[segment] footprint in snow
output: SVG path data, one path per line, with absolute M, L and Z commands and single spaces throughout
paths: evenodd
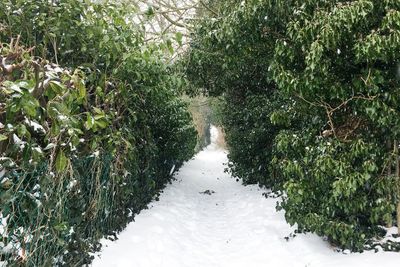
M 199 192 L 200 194 L 204 194 L 211 195 L 215 193 L 215 191 L 211 190 L 206 190 L 203 192 Z

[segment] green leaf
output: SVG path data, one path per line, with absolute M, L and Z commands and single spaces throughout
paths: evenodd
M 145 15 L 149 17 L 149 18 L 154 16 L 155 13 L 153 7 L 148 7 L 147 11 L 146 9 Z
M 39 105 L 38 101 L 35 99 L 23 99 L 25 100 L 20 103 L 23 105 L 23 109 L 26 114 L 32 117 L 35 117 L 37 112 L 37 108 Z
M 66 157 L 64 152 L 61 150 L 60 150 L 56 158 L 56 170 L 59 172 L 61 172 L 65 170 L 67 166 L 68 162 L 68 158 Z
M 170 53 L 171 54 L 175 53 L 174 52 L 174 48 L 173 48 L 171 40 L 168 39 L 166 42 L 166 46 L 168 50 Z
M 175 38 L 179 45 L 182 46 L 182 37 L 183 37 L 182 33 L 178 32 L 177 31 Z
M 100 115 L 96 115 L 95 118 L 94 116 L 95 120 L 99 120 L 105 118 L 105 115 L 103 114 L 98 114 Z
M 61 131 L 60 126 L 58 122 L 54 121 L 52 126 L 50 130 L 51 136 L 57 136 L 59 135 Z
M 8 139 L 8 137 L 2 134 L 0 134 L 0 141 L 3 141 Z
M 80 84 L 79 89 L 79 98 L 82 99 L 86 98 L 87 91 L 86 90 L 85 86 L 82 84 Z
M 17 84 L 13 82 L 9 81 L 4 81 L 3 84 L 5 89 L 10 89 L 5 91 L 6 93 L 11 91 L 12 92 L 20 94 L 23 94 L 23 92 Z
M 65 90 L 65 86 L 61 83 L 59 81 L 53 80 L 49 82 L 50 87 L 52 91 L 56 94 L 60 94 Z
M 103 42 L 106 43 L 110 41 L 110 37 L 107 35 L 106 34 L 103 38 Z
M 95 122 L 94 118 L 93 117 L 90 113 L 87 113 L 87 119 L 85 123 L 85 126 L 87 130 L 88 130 L 92 129 Z
M 107 121 L 103 120 L 98 120 L 97 122 L 96 120 L 96 125 L 97 125 L 101 128 L 103 129 L 107 127 L 108 125 Z
M 96 114 L 103 114 L 103 111 L 100 109 L 96 107 L 93 107 L 93 111 L 94 110 Z
M 68 229 L 68 228 L 65 222 L 64 222 L 62 223 L 61 223 L 57 225 L 54 226 L 54 228 L 55 230 L 60 232 L 65 231 Z

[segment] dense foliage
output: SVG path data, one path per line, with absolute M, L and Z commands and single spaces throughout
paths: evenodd
M 152 198 L 170 179 L 172 172 L 193 155 L 197 139 L 186 104 L 179 98 L 185 84 L 180 74 L 175 72 L 161 59 L 164 47 L 145 43 L 141 28 L 131 23 L 129 15 L 135 12 L 128 4 L 121 5 L 104 1 L 98 4 L 87 1 L 72 0 L 52 1 L 13 1 L 0 2 L 0 208 L 0 261 L 7 261 L 11 264 L 24 264 L 28 266 L 81 265 L 91 262 L 88 253 L 94 249 L 99 238 L 121 230 Z
M 288 222 L 292 224 L 297 223 L 300 231 L 310 231 L 326 237 L 336 245 L 354 250 L 362 250 L 383 232 L 379 225 L 392 225 L 395 221 L 396 205 L 399 201 L 399 188 L 398 145 L 400 121 L 399 106 L 400 89 L 399 74 L 400 50 L 400 2 L 395 0 L 324 1 L 320 0 L 301 1 L 257 0 L 251 1 L 235 1 L 209 2 L 214 12 L 210 12 L 211 19 L 204 19 L 194 32 L 191 47 L 186 59 L 188 66 L 187 75 L 195 86 L 212 95 L 223 95 L 225 99 L 224 112 L 224 121 L 230 153 L 231 168 L 234 174 L 243 177 L 245 182 L 257 182 L 284 192 L 281 207 L 285 209 Z
M 276 94 L 274 85 L 264 73 L 268 66 L 269 60 L 272 56 L 274 41 L 264 37 L 259 28 L 259 20 L 265 16 L 261 14 L 246 13 L 243 5 L 235 4 L 228 1 L 223 3 L 209 4 L 221 15 L 217 18 L 204 20 L 192 38 L 191 49 L 188 59 L 187 75 L 192 82 L 194 88 L 202 88 L 208 95 L 224 95 L 223 110 L 224 117 L 223 122 L 229 146 L 229 157 L 233 174 L 242 177 L 246 183 L 264 180 L 270 175 L 264 175 L 269 171 L 268 163 L 271 159 L 272 140 L 268 133 L 274 134 L 276 127 L 269 122 L 269 113 L 274 110 L 274 104 L 270 100 Z M 273 184 L 268 181 L 264 181 L 270 186 Z M 259 154 L 260 148 L 266 148 Z M 261 117 L 264 123 L 259 123 Z

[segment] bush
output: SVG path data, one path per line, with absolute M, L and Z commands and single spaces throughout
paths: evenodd
M 218 109 L 222 118 L 218 118 L 226 130 L 226 139 L 229 149 L 230 168 L 233 175 L 242 177 L 245 183 L 254 183 L 258 182 L 273 187 L 275 180 L 269 174 L 270 170 L 269 165 L 272 155 L 272 144 L 279 127 L 272 124 L 269 119 L 275 107 L 280 107 L 288 101 L 278 97 L 278 93 L 267 72 L 275 41 L 264 37 L 259 21 L 264 19 L 265 8 L 249 9 L 235 1 L 225 1 L 218 3 L 210 3 L 211 7 L 219 12 L 219 17 L 204 21 L 195 31 L 190 51 L 185 59 L 187 68 L 186 72 L 194 87 L 208 95 L 215 96 L 222 96 L 224 100 Z
M 240 100 L 236 100 L 233 98 L 227 98 L 224 111 L 224 117 L 223 124 L 226 131 L 226 139 L 229 146 L 229 153 L 228 157 L 230 161 L 229 166 L 233 175 L 242 178 L 245 184 L 250 184 L 259 183 L 269 187 L 273 187 L 277 186 L 278 182 L 270 171 L 269 163 L 272 158 L 272 152 L 274 137 L 280 128 L 270 123 L 260 123 L 260 121 L 264 121 L 268 122 L 272 111 L 276 105 L 269 97 L 264 94 L 257 94 L 253 93 L 247 95 Z
M 358 251 L 363 249 L 378 236 L 383 235 L 377 225 L 391 225 L 394 220 L 395 206 L 400 201 L 395 169 L 400 126 L 398 105 L 399 97 L 399 77 L 396 73 L 400 59 L 400 32 L 399 17 L 400 7 L 398 1 L 359 0 L 355 1 L 265 1 L 244 2 L 234 1 L 212 2 L 211 8 L 220 15 L 203 21 L 196 29 L 188 58 L 188 76 L 194 85 L 210 94 L 224 96 L 226 103 L 223 120 L 230 150 L 231 170 L 247 182 L 257 182 L 285 192 L 281 206 L 285 209 L 288 222 L 292 224 L 297 223 L 300 231 L 310 231 L 326 237 L 338 246 Z
M 83 265 L 91 262 L 89 252 L 98 249 L 98 240 L 121 230 L 153 197 L 170 179 L 172 172 L 193 155 L 196 142 L 196 135 L 186 106 L 179 98 L 185 84 L 182 77 L 160 59 L 162 52 L 157 45 L 145 45 L 141 31 L 130 26 L 124 18 L 130 7 L 107 3 L 98 4 L 75 0 L 51 2 L 45 1 L 4 1 L 0 3 L 0 21 L 2 25 L 0 51 L 2 66 L 0 74 L 0 223 L 1 261 L 6 261 L 10 264 L 24 264 L 28 266 L 67 265 Z M 11 38 L 17 33 L 22 33 L 20 38 Z M 25 24 L 26 19 L 32 19 L 32 24 Z
M 397 193 L 396 184 L 389 170 L 396 161 L 391 160 L 393 143 L 386 140 L 398 140 L 400 126 L 398 106 L 399 93 L 394 64 L 400 60 L 400 47 L 395 39 L 400 37 L 400 28 L 397 24 L 400 7 L 397 2 L 367 1 L 354 1 L 350 3 L 339 1 L 319 5 L 317 10 L 314 3 L 294 7 L 293 19 L 286 27 L 286 39 L 277 41 L 274 61 L 271 65 L 271 71 L 277 84 L 282 91 L 294 97 L 310 109 L 314 117 L 305 119 L 304 124 L 312 126 L 300 131 L 295 130 L 292 134 L 279 136 L 277 147 L 286 142 L 297 145 L 277 149 L 286 156 L 278 157 L 283 175 L 288 181 L 285 186 L 287 196 L 282 205 L 286 210 L 286 217 L 292 224 L 297 222 L 300 227 L 327 236 L 338 245 L 356 250 L 363 250 L 367 240 L 373 237 L 377 225 L 390 225 L 396 209 Z

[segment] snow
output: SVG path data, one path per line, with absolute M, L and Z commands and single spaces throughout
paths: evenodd
M 9 214 L 8 216 L 4 216 L 2 212 L 0 210 L 0 240 L 8 235 L 7 230 L 7 221 L 9 217 Z M 6 247 L 4 243 L 5 242 L 0 241 L 0 255 L 10 252 L 12 248 L 12 247 L 11 241 Z M 1 261 L 1 257 L 0 260 L 0 267 L 7 266 L 7 262 L 5 261 Z
M 21 150 L 23 150 L 25 146 L 25 142 L 24 142 L 15 134 L 13 134 L 13 140 L 16 145 L 18 145 Z
M 169 175 L 172 175 L 174 172 L 176 166 L 174 165 L 176 164 L 174 164 L 170 171 Z
M 30 120 L 27 118 L 25 118 L 25 122 L 28 126 L 32 127 L 35 132 L 42 133 L 46 133 L 45 129 L 38 123 L 34 121 Z
M 78 184 L 78 181 L 76 179 L 72 179 L 74 180 L 70 181 L 67 187 L 68 192 L 69 191 Z
M 0 212 L 0 235 L 1 237 L 6 235 L 7 233 L 7 222 L 9 215 L 7 216 L 3 216 L 3 214 L 4 213 Z
M 269 191 L 255 186 L 244 186 L 224 172 L 227 155 L 225 151 L 219 149 L 214 142 L 185 165 L 175 176 L 176 180 L 165 189 L 158 202 L 153 202 L 148 210 L 142 211 L 119 236 L 118 241 L 102 240 L 103 250 L 93 261 L 93 267 L 201 267 L 205 266 L 216 267 L 232 267 L 247 266 L 251 267 L 280 266 L 336 267 L 355 266 L 397 266 L 400 261 L 400 253 L 386 252 L 342 253 L 338 252 L 320 237 L 313 234 L 306 234 L 289 237 L 295 229 L 286 223 L 283 211 L 277 212 L 275 208 L 278 198 L 265 198 L 262 194 Z M 213 128 L 211 140 L 216 140 L 217 129 Z
M 4 175 L 5 177 L 6 171 L 6 170 L 2 168 L 0 168 L 0 180 Z

